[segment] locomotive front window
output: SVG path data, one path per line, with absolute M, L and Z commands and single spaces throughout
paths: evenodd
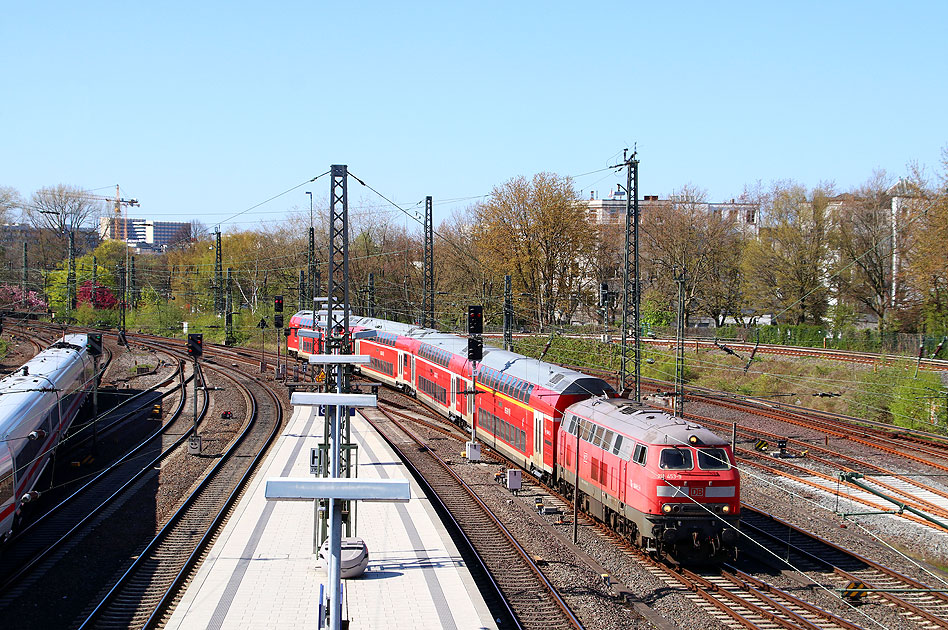
M 727 470 L 731 467 L 724 449 L 717 448 L 698 449 L 698 465 L 701 470 Z
M 659 468 L 669 470 L 689 470 L 693 468 L 693 464 L 692 453 L 690 449 L 676 448 L 665 448 L 661 452 Z

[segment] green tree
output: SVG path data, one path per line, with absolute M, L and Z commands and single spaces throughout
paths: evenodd
M 912 177 L 915 193 L 909 200 L 907 214 L 910 233 L 913 246 L 905 251 L 906 257 L 905 277 L 907 288 L 906 307 L 917 312 L 922 327 L 930 333 L 941 334 L 948 332 L 948 239 L 948 146 L 942 150 L 942 170 L 939 175 L 940 186 L 936 188 L 927 186 L 919 176 Z

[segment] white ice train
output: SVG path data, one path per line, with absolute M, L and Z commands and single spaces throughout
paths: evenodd
M 57 447 L 72 423 L 91 388 L 94 371 L 94 362 L 87 346 L 87 334 L 69 334 L 50 346 L 14 372 L 0 380 L 0 537 L 9 537 L 22 506 L 36 497 L 35 487 Z

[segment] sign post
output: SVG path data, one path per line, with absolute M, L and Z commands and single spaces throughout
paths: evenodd
M 339 629 L 341 610 L 340 590 L 341 582 L 342 512 L 345 501 L 370 500 L 390 500 L 407 501 L 410 497 L 410 489 L 407 481 L 387 480 L 362 480 L 342 477 L 341 457 L 343 448 L 341 430 L 342 416 L 347 416 L 349 407 L 377 407 L 377 395 L 371 394 L 296 392 L 291 395 L 291 404 L 295 406 L 325 406 L 326 418 L 331 419 L 328 475 L 314 479 L 269 479 L 266 485 L 267 500 L 329 500 L 328 538 L 329 542 L 328 582 L 330 627 Z M 349 364 L 365 364 L 370 361 L 367 355 L 312 355 L 309 362 L 340 365 Z M 319 549 L 319 524 L 314 516 L 314 549 Z

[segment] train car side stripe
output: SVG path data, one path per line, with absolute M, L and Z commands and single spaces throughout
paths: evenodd
M 477 383 L 477 388 L 484 391 L 486 393 L 490 393 L 512 404 L 532 412 L 534 408 L 504 394 L 495 390 L 488 388 L 480 383 Z

